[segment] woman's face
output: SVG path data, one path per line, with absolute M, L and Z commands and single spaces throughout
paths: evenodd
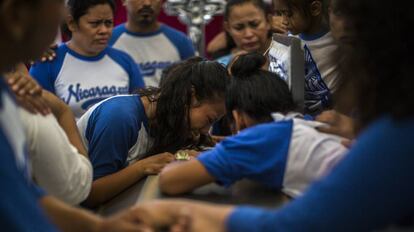
M 189 114 L 190 119 L 190 123 L 192 132 L 196 135 L 201 134 L 207 134 L 209 131 L 213 123 L 223 116 L 225 113 L 225 107 L 224 100 L 217 100 L 215 101 L 206 101 L 196 106 L 191 107 Z
M 295 35 L 306 32 L 307 29 L 309 24 L 308 20 L 306 20 L 306 18 L 302 12 L 298 9 L 294 7 L 291 8 L 293 9 L 289 9 L 288 5 L 286 4 L 286 0 L 273 0 L 274 4 L 275 8 L 274 8 L 276 16 L 281 16 L 282 18 L 282 23 L 287 29 L 291 34 Z
M 244 3 L 246 4 L 236 5 L 231 7 L 229 14 L 228 21 L 224 24 L 227 31 L 233 39 L 238 49 L 243 50 L 247 52 L 264 52 L 268 43 L 269 37 L 270 25 L 267 19 L 264 11 L 256 6 L 252 3 Z
M 86 15 L 81 16 L 77 23 L 72 20 L 69 24 L 69 28 L 72 33 L 72 41 L 76 47 L 84 53 L 83 55 L 97 55 L 105 49 L 108 45 L 109 39 L 111 38 L 113 26 L 114 26 L 113 19 L 113 12 L 109 4 L 101 4 L 91 7 L 88 11 Z

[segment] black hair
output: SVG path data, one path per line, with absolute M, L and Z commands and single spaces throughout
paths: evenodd
M 161 88 L 165 82 L 166 79 L 171 72 L 175 69 L 193 64 L 195 64 L 199 62 L 204 61 L 204 59 L 200 57 L 196 56 L 195 56 L 185 60 L 177 62 L 174 64 L 167 67 L 163 69 L 161 74 L 159 86 Z
M 79 20 L 83 15 L 87 14 L 89 9 L 97 5 L 106 4 L 108 4 L 111 8 L 113 13 L 115 14 L 116 6 L 114 1 L 112 0 L 69 0 L 67 4 L 69 9 L 70 14 L 76 22 L 79 22 Z
M 147 96 L 149 100 L 156 103 L 156 108 L 155 117 L 149 121 L 149 132 L 154 141 L 153 145 L 147 155 L 151 155 L 163 152 L 175 152 L 180 149 L 192 145 L 194 142 L 190 125 L 189 111 L 193 103 L 192 96 L 194 95 L 199 104 L 209 101 L 221 100 L 224 101 L 227 82 L 229 78 L 226 69 L 221 64 L 211 61 L 205 61 L 200 58 L 191 58 L 189 60 L 175 64 L 164 75 L 163 81 L 159 88 L 142 89 L 139 92 L 141 96 Z
M 232 64 L 231 69 L 232 76 L 226 92 L 226 108 L 228 116 L 232 115 L 231 111 L 236 110 L 245 113 L 251 118 L 259 123 L 271 121 L 271 113 L 275 112 L 286 113 L 295 110 L 295 105 L 290 91 L 285 81 L 280 78 L 277 74 L 261 69 L 266 61 L 265 57 L 257 53 L 249 53 L 238 57 L 236 61 Z
M 89 9 L 97 5 L 106 4 L 110 6 L 113 13 L 115 16 L 116 6 L 114 0 L 69 0 L 67 4 L 68 9 L 70 14 L 73 18 L 76 23 L 78 23 L 80 18 L 84 15 L 87 14 Z M 67 23 L 62 23 L 61 28 L 62 32 L 69 38 L 73 37 L 72 36 L 72 32 L 69 29 Z
M 411 57 L 414 51 L 414 45 L 407 33 L 407 29 L 414 27 L 414 16 L 412 12 L 411 1 L 407 0 L 400 1 L 396 4 L 380 4 L 374 0 L 335 0 L 335 8 L 347 22 L 348 26 L 347 31 L 348 41 L 339 44 L 340 51 L 334 59 L 340 60 L 341 81 L 339 98 L 344 99 L 353 94 L 353 103 L 356 109 L 362 128 L 381 116 L 387 114 L 400 119 L 414 116 L 414 93 L 412 89 L 414 82 L 412 75 L 412 61 Z M 390 36 L 383 36 L 385 31 Z
M 232 7 L 242 5 L 247 3 L 251 3 L 257 7 L 257 8 L 262 10 L 265 16 L 265 17 L 269 14 L 271 13 L 271 7 L 265 4 L 263 0 L 229 0 L 226 5 L 224 15 L 224 21 L 228 21 L 230 13 Z
M 325 20 L 328 20 L 328 0 L 283 0 L 286 4 L 288 8 L 289 11 L 292 11 L 292 9 L 296 9 L 300 11 L 305 17 L 306 19 L 310 19 L 312 18 L 311 11 L 311 6 L 312 2 L 316 1 L 320 1 L 322 4 L 322 15 Z
M 226 5 L 225 11 L 224 14 L 224 21 L 228 22 L 230 14 L 231 11 L 234 6 L 239 6 L 247 3 L 251 3 L 263 12 L 265 17 L 265 20 L 268 21 L 268 17 L 266 16 L 270 15 L 272 10 L 270 5 L 268 5 L 262 0 L 229 0 Z M 222 56 L 226 55 L 230 53 L 232 49 L 236 47 L 236 45 L 233 39 L 227 30 L 226 32 L 225 30 L 226 40 L 226 46 L 225 48 L 218 51 L 217 50 L 217 54 L 212 55 L 213 58 L 218 58 Z M 272 31 L 270 30 L 269 29 L 268 37 L 270 38 L 272 35 Z

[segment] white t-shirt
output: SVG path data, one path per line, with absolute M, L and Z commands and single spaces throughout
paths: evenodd
M 272 188 L 280 189 L 286 194 L 292 197 L 297 197 L 303 194 L 312 183 L 329 173 L 334 166 L 346 155 L 347 150 L 340 142 L 340 137 L 322 133 L 316 130 L 315 126 L 322 126 L 319 122 L 308 121 L 279 114 L 273 114 L 275 122 L 260 124 L 243 130 L 235 136 L 228 137 L 212 149 L 201 154 L 197 158 L 218 183 L 228 186 L 243 178 L 251 179 Z
M 334 60 L 332 56 L 333 52 L 336 50 L 337 46 L 330 32 L 329 32 L 319 37 L 318 36 L 312 37 L 306 37 L 302 35 L 300 37 L 302 41 L 303 46 L 305 50 L 305 61 L 307 64 L 312 62 L 312 58 L 323 80 L 331 92 L 335 92 L 337 88 L 337 80 L 338 74 L 337 61 Z
M 108 47 L 98 55 L 93 57 L 87 57 L 79 54 L 69 48 L 66 44 L 61 44 L 57 50 L 57 58 L 50 62 L 39 62 L 32 66 L 29 73 L 36 79 L 43 88 L 53 93 L 69 105 L 74 114 L 78 120 L 86 110 L 94 104 L 114 95 L 127 94 L 131 93 L 138 88 L 144 87 L 144 83 L 139 68 L 129 55 L 121 51 Z
M 38 114 L 34 115 L 23 109 L 19 109 L 19 114 L 21 118 L 28 144 L 29 156 L 32 167 L 32 176 L 36 183 L 40 186 L 48 193 L 69 204 L 75 205 L 80 203 L 87 198 L 90 192 L 92 181 L 92 166 L 88 159 L 84 156 L 78 153 L 77 149 L 71 144 L 67 136 L 52 114 L 45 116 Z
M 122 95 L 109 98 L 97 104 L 90 109 L 79 119 L 77 123 L 81 136 L 89 155 L 94 170 L 93 177 L 94 180 L 117 172 L 132 163 L 144 158 L 145 154 L 148 152 L 152 145 L 152 139 L 149 135 L 148 122 L 144 107 L 142 103 L 139 95 Z
M 337 47 L 330 31 L 310 36 L 300 35 L 299 37 L 301 40 L 305 58 L 305 100 L 306 112 L 315 115 L 332 106 L 332 95 L 337 89 L 338 70 L 336 61 L 333 59 L 332 55 Z M 276 41 L 272 41 L 274 46 L 270 49 L 269 54 L 270 62 L 269 67 L 270 71 L 274 72 L 284 79 L 285 79 L 288 72 L 286 69 L 289 65 L 289 54 L 284 51 L 279 51 L 281 48 Z
M 127 30 L 124 23 L 114 29 L 110 44 L 114 47 L 127 53 L 132 57 L 139 66 L 146 86 L 152 86 L 157 87 L 160 81 L 162 70 L 174 63 L 186 59 L 195 55 L 193 45 L 186 35 L 166 25 L 161 25 L 157 31 L 148 33 L 134 33 Z
M 331 134 L 321 133 L 314 128 L 324 126 L 322 123 L 314 121 L 309 121 L 297 118 L 292 118 L 293 122 L 292 132 L 289 147 L 288 156 L 286 162 L 286 167 L 284 175 L 283 184 L 284 188 L 282 189 L 284 193 L 290 196 L 295 197 L 301 196 L 310 184 L 328 174 L 342 159 L 348 151 L 341 143 L 343 138 Z M 287 120 L 291 117 L 287 117 L 280 114 L 273 114 L 275 121 L 280 121 Z

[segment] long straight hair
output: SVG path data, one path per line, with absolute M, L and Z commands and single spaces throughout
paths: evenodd
M 149 131 L 150 135 L 153 139 L 153 146 L 147 154 L 147 156 L 157 154 L 163 152 L 171 152 L 173 153 L 182 148 L 190 145 L 194 142 L 191 130 L 189 111 L 193 104 L 192 100 L 193 95 L 199 104 L 210 101 L 224 101 L 226 86 L 228 79 L 228 75 L 226 70 L 221 64 L 211 61 L 204 61 L 200 58 L 192 58 L 192 59 L 176 64 L 169 68 L 168 72 L 165 73 L 159 88 L 152 88 L 139 90 L 140 96 L 147 96 L 149 100 L 156 103 L 156 108 L 155 117 L 149 121 Z

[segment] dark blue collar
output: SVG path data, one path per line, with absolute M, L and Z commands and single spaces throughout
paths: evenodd
M 299 36 L 302 40 L 307 41 L 311 41 L 316 40 L 322 37 L 328 33 L 329 31 L 329 29 L 324 29 L 319 32 L 314 34 L 305 34 L 303 33 L 299 34 Z
M 68 47 L 67 44 L 63 44 L 63 45 L 66 49 L 68 53 L 77 58 L 84 61 L 98 61 L 102 59 L 107 53 L 107 51 L 108 47 L 103 50 L 102 52 L 95 56 L 85 56 L 78 53 Z

